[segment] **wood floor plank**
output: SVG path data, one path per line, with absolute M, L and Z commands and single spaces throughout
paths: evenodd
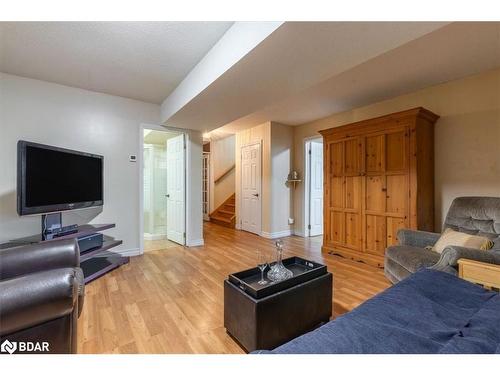
M 78 323 L 78 352 L 83 353 L 243 353 L 242 349 L 227 335 L 223 326 L 223 282 L 229 274 L 256 265 L 258 250 L 269 252 L 269 256 L 274 256 L 274 241 L 251 234 L 210 223 L 204 223 L 205 245 L 197 248 L 187 248 L 165 241 L 165 248 L 154 244 L 148 244 L 148 250 L 144 255 L 132 258 L 130 263 L 86 285 L 86 297 L 83 311 Z M 321 237 L 305 238 L 293 236 L 283 239 L 286 257 L 297 255 L 322 263 L 334 274 L 333 299 L 334 316 L 338 316 L 354 308 L 390 285 L 380 269 L 336 256 L 321 253 Z

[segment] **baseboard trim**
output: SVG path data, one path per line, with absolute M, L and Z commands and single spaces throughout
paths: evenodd
M 191 240 L 186 242 L 186 246 L 190 247 L 203 246 L 204 244 L 204 239 L 199 239 L 195 240 Z
M 167 239 L 167 235 L 163 234 L 151 234 L 145 233 L 144 236 L 144 240 L 153 240 L 151 241 L 158 240 L 165 240 Z
M 287 237 L 293 235 L 292 230 L 284 230 L 286 231 L 272 232 L 266 232 L 262 231 L 261 234 L 262 237 L 270 239 L 275 239 L 283 237 Z
M 293 233 L 294 235 L 302 237 L 306 237 L 304 232 L 300 230 L 294 230 Z

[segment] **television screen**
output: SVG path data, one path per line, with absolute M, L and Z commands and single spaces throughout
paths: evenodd
M 21 215 L 52 212 L 103 205 L 103 160 L 102 156 L 23 141 L 18 141 L 18 213 Z

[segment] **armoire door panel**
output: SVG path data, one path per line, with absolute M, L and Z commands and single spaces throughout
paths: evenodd
M 359 250 L 361 250 L 361 215 L 354 213 L 345 213 L 345 242 L 346 246 Z
M 335 208 L 344 208 L 344 177 L 332 177 L 331 180 L 331 187 L 330 196 L 331 200 L 330 203 L 330 207 Z
M 330 143 L 329 146 L 330 153 L 329 157 L 330 169 L 332 176 L 342 176 L 343 174 L 344 155 L 343 148 L 343 142 L 336 142 L 334 143 Z
M 366 179 L 365 190 L 366 188 L 365 197 L 366 201 L 365 205 L 365 209 L 369 211 L 385 213 L 386 207 L 385 177 L 386 176 L 367 176 Z
M 384 168 L 384 134 L 366 137 L 366 173 L 378 172 L 382 172 Z
M 387 246 L 391 246 L 396 245 L 398 244 L 397 235 L 398 230 L 406 227 L 406 222 L 404 218 L 391 217 L 387 217 Z
M 398 214 L 403 215 L 407 215 L 408 211 L 408 202 L 409 198 L 408 191 L 408 179 L 407 175 L 386 175 L 386 186 L 387 190 L 386 195 L 386 212 Z
M 344 243 L 344 226 L 345 218 L 344 220 L 345 213 L 336 211 L 330 211 L 330 227 L 331 241 L 334 243 Z
M 366 237 L 365 246 L 366 252 L 373 254 L 380 255 L 384 255 L 386 246 L 387 235 L 386 220 L 386 216 L 366 215 Z
M 400 171 L 407 170 L 408 166 L 408 148 L 407 143 L 408 139 L 406 130 L 400 130 L 402 131 L 392 132 L 386 134 L 385 145 L 386 153 L 385 151 L 386 167 L 386 171 Z
M 363 143 L 361 138 L 355 138 L 344 141 L 344 175 L 349 176 L 355 176 L 360 175 L 363 171 Z
M 349 176 L 345 178 L 345 208 L 348 209 L 361 210 L 361 185 L 362 181 L 360 176 Z

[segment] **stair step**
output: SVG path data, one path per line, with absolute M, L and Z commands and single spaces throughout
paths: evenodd
M 232 220 L 230 218 L 226 218 L 222 216 L 216 215 L 212 216 L 211 215 L 210 219 L 213 220 L 221 221 L 227 223 L 231 223 Z
M 234 229 L 236 220 L 235 213 L 235 196 L 234 194 L 221 204 L 210 216 L 210 221 L 216 224 Z

